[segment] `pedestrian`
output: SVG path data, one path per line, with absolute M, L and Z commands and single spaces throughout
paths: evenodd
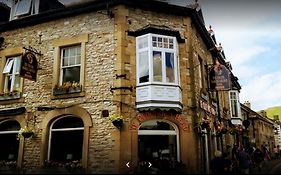
M 223 154 L 225 164 L 224 162 L 224 173 L 227 174 L 232 174 L 232 170 L 233 166 L 232 163 L 231 156 L 230 152 L 227 152 Z
M 278 159 L 279 151 L 276 145 L 275 145 L 273 149 L 274 155 L 274 159 Z
M 257 147 L 253 153 L 252 158 L 253 162 L 256 168 L 257 167 L 258 167 L 258 171 L 261 171 L 262 167 L 263 157 L 263 153 L 259 147 Z
M 214 154 L 215 154 L 215 157 L 211 160 L 210 164 L 211 174 L 223 174 L 224 172 L 225 160 L 223 156 L 222 157 L 222 152 L 218 150 L 216 150 Z
M 242 174 L 249 174 L 250 164 L 251 166 L 251 160 L 250 156 L 245 150 L 243 146 L 241 146 L 241 147 L 238 154 L 238 162 L 241 175 Z
M 235 144 L 232 149 L 232 170 L 233 174 L 237 174 L 239 173 L 238 160 L 238 146 Z

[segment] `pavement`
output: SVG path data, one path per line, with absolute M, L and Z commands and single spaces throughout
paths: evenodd
M 275 160 L 264 161 L 263 164 L 261 171 L 259 171 L 257 167 L 253 168 L 252 170 L 251 168 L 250 174 L 274 174 L 273 172 L 278 165 L 281 165 L 281 159 L 273 159 Z

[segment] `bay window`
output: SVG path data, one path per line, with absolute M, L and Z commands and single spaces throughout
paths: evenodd
M 138 109 L 153 108 L 163 108 L 180 110 L 182 109 L 181 98 L 181 91 L 179 83 L 179 75 L 177 38 L 173 36 L 162 35 L 158 34 L 149 33 L 136 37 L 136 79 L 137 83 L 136 92 L 136 103 Z
M 145 83 L 158 83 L 165 84 L 167 83 L 178 84 L 178 70 L 177 52 L 176 37 L 152 34 L 147 34 L 142 36 L 137 37 L 137 78 L 138 76 L 137 84 L 139 85 Z
M 229 90 L 229 96 L 230 108 L 231 118 L 233 122 L 233 124 L 241 124 L 242 119 L 241 115 L 241 111 L 239 99 L 239 92 L 235 90 L 231 90 L 230 92 Z M 237 123 L 238 122 L 240 123 Z

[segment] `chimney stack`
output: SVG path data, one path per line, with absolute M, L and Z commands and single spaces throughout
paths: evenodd
M 266 111 L 264 110 L 263 109 L 260 113 L 262 117 L 267 117 Z
M 244 104 L 246 106 L 251 109 L 251 103 L 249 101 L 245 101 Z

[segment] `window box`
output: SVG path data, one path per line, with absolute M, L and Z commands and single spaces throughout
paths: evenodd
M 17 91 L 13 91 L 15 92 L 3 93 L 1 93 L 0 96 L 0 101 L 10 100 L 19 99 L 21 97 L 21 93 Z
M 54 96 L 59 95 L 70 94 L 74 93 L 78 93 L 82 92 L 82 85 L 80 85 L 77 83 L 73 83 L 67 82 L 60 86 L 56 85 L 53 89 L 53 94 Z

